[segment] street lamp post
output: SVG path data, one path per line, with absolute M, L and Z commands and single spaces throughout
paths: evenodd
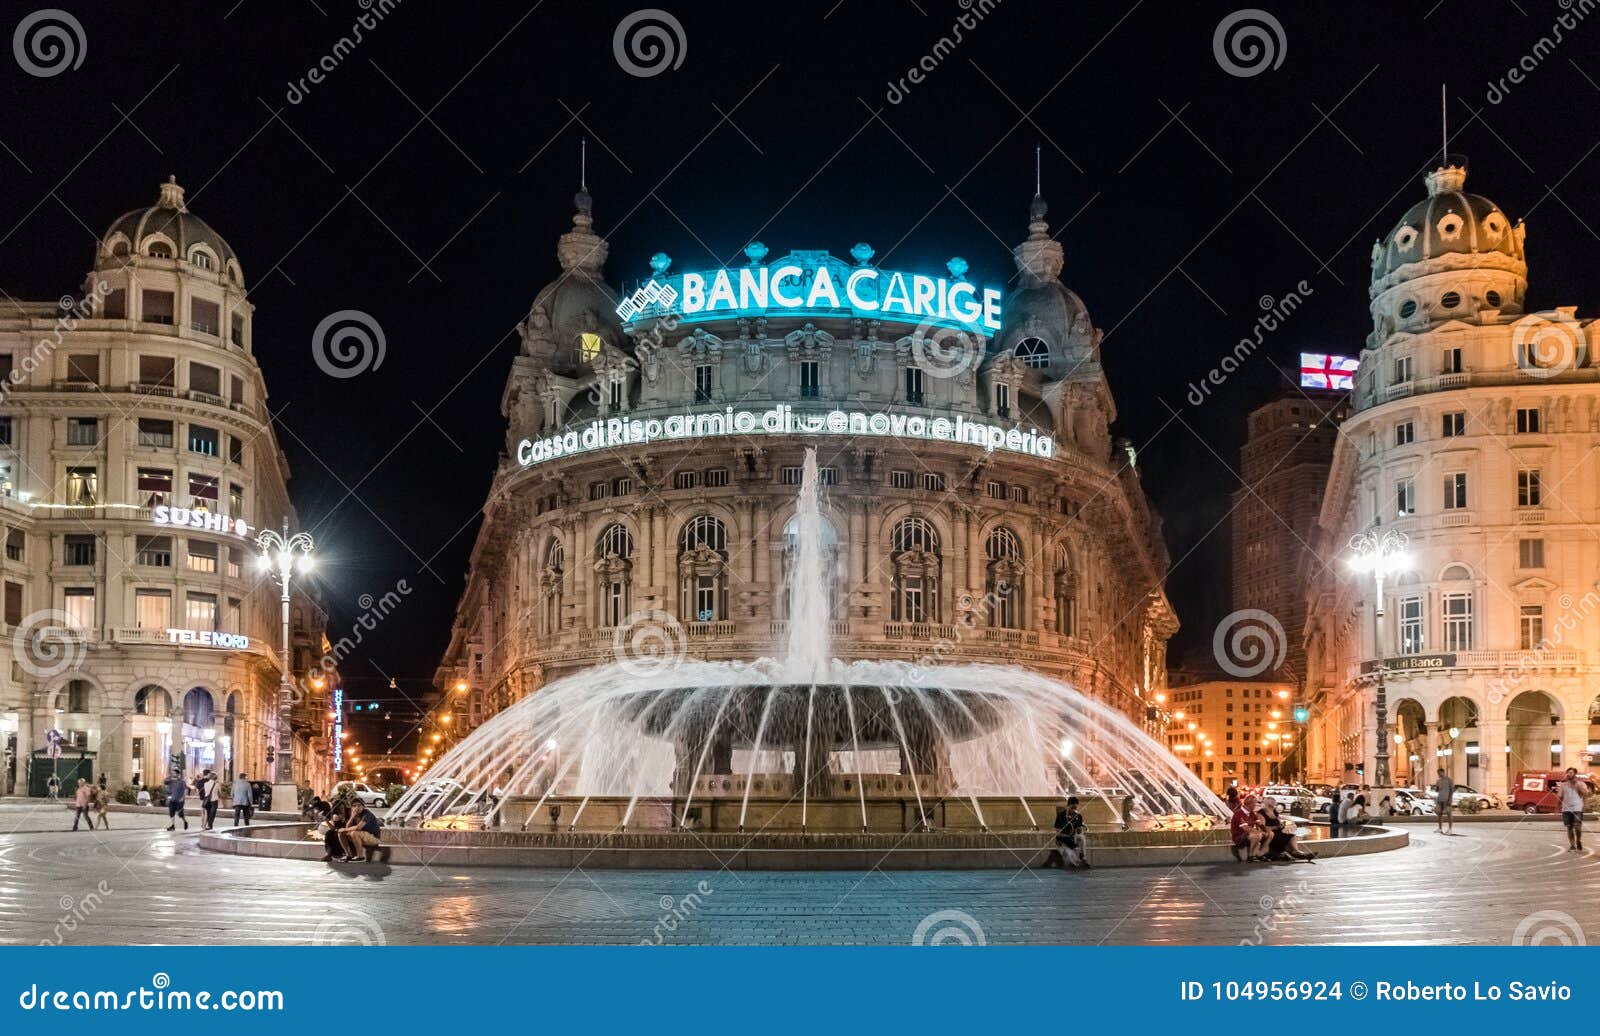
M 1353 536 L 1348 543 L 1352 553 L 1348 563 L 1355 572 L 1372 574 L 1375 582 L 1375 605 L 1374 634 L 1376 687 L 1375 700 L 1377 730 L 1375 768 L 1373 787 L 1389 788 L 1389 738 L 1385 681 L 1386 665 L 1382 634 L 1384 611 L 1384 583 L 1386 579 L 1408 569 L 1411 560 L 1407 552 L 1408 538 L 1404 533 L 1391 529 L 1380 532 L 1375 530 Z
M 280 531 L 263 529 L 255 539 L 262 552 L 258 561 L 262 570 L 272 575 L 280 586 L 281 620 L 280 665 L 280 694 L 273 778 L 272 802 L 279 808 L 294 812 L 298 806 L 298 788 L 294 781 L 292 716 L 293 692 L 290 646 L 290 614 L 291 580 L 294 572 L 307 573 L 311 567 L 312 536 L 303 531 L 290 535 L 286 518 Z

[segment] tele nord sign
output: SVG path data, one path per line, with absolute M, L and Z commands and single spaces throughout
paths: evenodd
M 783 405 L 764 411 L 727 409 L 721 412 L 673 414 L 664 418 L 597 419 L 584 426 L 538 440 L 522 439 L 517 446 L 517 462 L 526 467 L 556 458 L 606 448 L 646 444 L 653 442 L 739 435 L 768 434 L 878 436 L 964 444 L 1049 459 L 1056 452 L 1053 438 L 1037 431 L 1010 428 L 957 416 L 953 418 L 848 410 L 796 413 L 791 406 Z
M 864 265 L 853 267 L 823 252 L 795 252 L 777 264 L 665 275 L 669 260 L 661 254 L 651 261 L 657 275 L 622 300 L 615 312 L 627 323 L 638 317 L 676 313 L 689 320 L 742 315 L 758 316 L 781 310 L 798 316 L 887 318 L 995 335 L 1001 330 L 1001 291 L 979 287 L 963 278 L 968 266 L 963 259 L 949 261 L 950 277 L 881 269 Z

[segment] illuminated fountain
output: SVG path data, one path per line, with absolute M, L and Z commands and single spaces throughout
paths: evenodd
M 620 661 L 556 681 L 494 716 L 439 760 L 390 810 L 389 824 L 431 827 L 488 826 L 511 832 L 718 832 L 835 834 L 860 832 L 1017 831 L 1048 829 L 1065 794 L 1078 794 L 1092 827 L 1206 827 L 1223 814 L 1220 801 L 1178 761 L 1120 712 L 1044 675 L 1012 666 L 923 664 L 889 660 L 842 661 L 832 658 L 815 452 L 807 452 L 796 518 L 787 651 L 781 659 L 713 663 L 684 659 L 670 625 L 617 630 Z M 624 658 L 639 636 L 654 639 L 662 651 Z

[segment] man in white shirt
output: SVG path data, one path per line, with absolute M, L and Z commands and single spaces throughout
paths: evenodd
M 1565 779 L 1557 785 L 1560 809 L 1569 840 L 1569 852 L 1582 852 L 1582 825 L 1585 800 L 1594 790 L 1588 779 L 1580 779 L 1575 768 L 1566 769 Z

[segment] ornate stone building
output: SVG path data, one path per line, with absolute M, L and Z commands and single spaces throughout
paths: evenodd
M 119 216 L 102 236 L 79 298 L 0 306 L 0 517 L 6 547 L 0 569 L 6 635 L 0 640 L 0 724 L 6 751 L 0 793 L 41 793 L 50 774 L 104 773 L 114 788 L 137 779 L 154 785 L 180 764 L 191 774 L 201 765 L 270 781 L 269 757 L 278 727 L 279 606 L 276 586 L 256 572 L 255 530 L 295 518 L 285 485 L 290 473 L 268 417 L 265 385 L 254 352 L 253 312 L 238 257 L 218 233 L 187 209 L 182 188 L 169 180 L 154 204 Z M 297 782 L 322 787 L 333 770 L 325 729 L 327 681 L 308 687 L 295 712 Z M 325 651 L 324 616 L 316 600 L 302 595 L 293 602 L 293 635 L 301 673 Z
M 1525 314 L 1524 229 L 1487 198 L 1464 192 L 1465 168 L 1449 165 L 1426 177 L 1427 192 L 1373 248 L 1370 308 L 1374 326 L 1361 355 L 1352 416 L 1343 426 L 1320 517 L 1319 564 L 1310 583 L 1305 644 L 1313 712 L 1309 775 L 1326 781 L 1373 780 L 1378 737 L 1388 741 L 1393 782 L 1429 784 L 1440 764 L 1458 781 L 1503 796 L 1516 771 L 1588 764 L 1600 676 L 1600 417 L 1595 325 L 1568 307 Z M 1396 528 L 1409 536 L 1412 566 L 1385 587 L 1383 626 L 1375 633 L 1373 580 L 1349 572 L 1347 542 L 1353 533 Z M 1377 729 L 1374 659 L 1387 658 L 1387 728 Z
M 1058 676 L 1153 726 L 1165 673 L 1165 644 L 1177 626 L 1163 589 L 1168 557 L 1127 447 L 1108 434 L 1116 409 L 1100 365 L 1099 336 L 1081 300 L 1061 283 L 1062 249 L 1047 233 L 1045 202 L 1034 199 L 1028 238 L 1014 250 L 1021 283 L 1005 299 L 965 283 L 966 261 L 951 259 L 948 278 L 895 273 L 871 266 L 872 248 L 858 243 L 849 263 L 822 252 L 795 252 L 771 262 L 760 242 L 747 247 L 748 267 L 672 275 L 667 256 L 654 256 L 650 280 L 622 299 L 602 275 L 608 243 L 594 231 L 590 197 L 580 193 L 573 225 L 556 248 L 563 273 L 535 297 L 502 399 L 508 434 L 437 683 L 455 704 L 460 733 L 561 674 L 649 651 L 714 659 L 754 658 L 779 652 L 787 637 L 789 531 L 806 446 L 817 448 L 832 579 L 833 649 L 840 657 L 1010 662 Z

